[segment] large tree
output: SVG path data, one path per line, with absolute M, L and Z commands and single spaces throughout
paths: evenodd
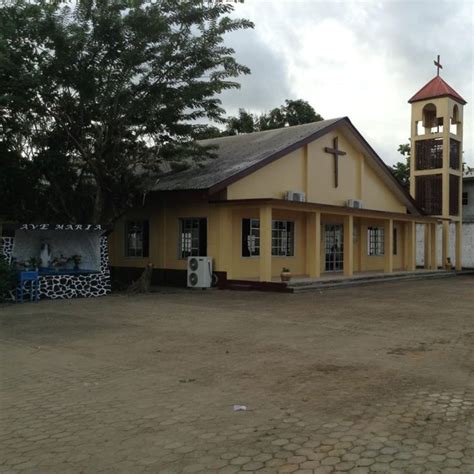
M 0 173 L 6 186 L 0 190 L 0 218 L 22 219 L 34 210 L 38 219 L 109 222 L 120 215 L 150 188 L 164 161 L 181 167 L 192 157 L 208 156 L 212 152 L 196 145 L 192 137 L 201 130 L 197 119 L 222 122 L 224 113 L 217 95 L 223 90 L 240 87 L 233 78 L 250 71 L 234 59 L 234 51 L 223 44 L 223 36 L 228 32 L 253 26 L 248 20 L 230 18 L 232 6 L 224 3 L 188 0 L 78 0 L 19 0 L 0 6 L 0 147 L 3 152 L 0 163 Z M 19 204 L 13 208 L 9 204 L 17 193 Z M 9 199 L 4 201 L 4 188 L 9 190 Z
M 404 188 L 409 189 L 410 170 L 410 166 L 411 148 L 409 143 L 405 144 L 400 144 L 398 148 L 398 152 L 404 157 L 404 160 L 398 162 L 392 166 L 391 170 L 393 174 Z
M 230 135 L 275 129 L 290 126 L 320 121 L 323 119 L 308 102 L 301 99 L 295 100 L 290 100 L 286 99 L 285 104 L 271 110 L 267 113 L 264 113 L 259 116 L 252 114 L 244 109 L 239 109 L 239 116 L 228 118 L 226 128 L 221 135 Z
M 264 114 L 259 118 L 260 129 L 263 130 L 279 128 L 286 126 L 292 126 L 324 120 L 322 116 L 316 112 L 312 106 L 308 102 L 301 99 L 293 100 L 286 99 L 284 105 L 283 105 L 270 111 L 268 114 Z

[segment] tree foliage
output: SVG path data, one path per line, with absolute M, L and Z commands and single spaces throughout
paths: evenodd
M 323 119 L 308 102 L 301 99 L 296 100 L 286 100 L 285 104 L 259 116 L 250 113 L 243 109 L 239 109 L 239 115 L 236 117 L 230 117 L 227 122 L 227 126 L 221 135 L 230 135 L 275 129 L 290 126 L 320 121 Z
M 5 301 L 10 300 L 10 293 L 15 289 L 16 283 L 16 275 L 6 260 L 0 257 L 0 303 Z
M 400 144 L 398 148 L 398 152 L 404 157 L 404 161 L 400 161 L 393 165 L 392 166 L 391 170 L 393 174 L 403 187 L 409 189 L 410 171 L 410 166 L 411 148 L 409 143 L 404 144 Z
M 221 135 L 235 135 L 243 133 L 250 133 L 259 130 L 258 122 L 255 116 L 240 107 L 238 117 L 229 117 L 227 124 L 226 129 Z
M 210 151 L 196 145 L 192 138 L 202 130 L 196 120 L 223 122 L 224 113 L 217 95 L 227 89 L 240 87 L 234 78 L 250 71 L 233 58 L 234 51 L 223 44 L 223 36 L 228 32 L 253 27 L 248 20 L 230 18 L 232 6 L 228 4 L 187 0 L 85 0 L 71 1 L 19 0 L 0 7 L 0 171 L 1 181 L 0 218 L 22 220 L 28 219 L 109 222 L 118 217 L 151 187 L 164 162 L 182 166 L 191 157 L 208 156 Z

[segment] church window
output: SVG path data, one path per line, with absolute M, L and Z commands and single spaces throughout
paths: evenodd
M 148 257 L 149 243 L 149 224 L 148 220 L 136 220 L 134 221 L 127 221 L 125 224 L 125 257 Z
M 242 219 L 242 257 L 260 256 L 260 223 L 259 219 Z
M 398 245 L 397 240 L 397 229 L 395 226 L 393 229 L 393 255 L 396 256 L 398 248 L 397 250 Z
M 179 252 L 180 258 L 185 258 L 193 256 L 207 256 L 207 218 L 185 218 L 180 220 L 180 229 Z
M 272 256 L 294 256 L 294 222 L 290 221 L 272 221 Z
M 468 192 L 463 192 L 462 195 L 462 204 L 463 206 L 468 205 Z
M 368 256 L 384 256 L 384 227 L 368 227 Z

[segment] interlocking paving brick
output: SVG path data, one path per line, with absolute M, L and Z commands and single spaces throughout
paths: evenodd
M 435 292 L 418 281 L 415 285 L 422 294 L 418 301 L 402 299 L 406 287 L 390 285 L 384 299 L 393 299 L 410 308 L 406 316 L 383 301 L 379 294 L 385 290 L 360 289 L 349 299 L 342 291 L 336 301 L 331 296 L 285 295 L 191 292 L 160 293 L 141 297 L 112 296 L 96 301 L 41 302 L 37 305 L 0 307 L 2 379 L 0 390 L 0 472 L 204 472 L 389 473 L 474 472 L 474 379 L 473 374 L 472 285 L 459 280 L 455 288 L 444 281 Z M 443 307 L 457 291 L 460 295 L 448 322 Z M 437 297 L 439 311 L 426 316 L 423 309 Z M 248 411 L 233 412 L 232 404 L 248 404 Z M 430 350 L 410 355 L 423 342 Z M 368 306 L 379 309 L 366 313 Z

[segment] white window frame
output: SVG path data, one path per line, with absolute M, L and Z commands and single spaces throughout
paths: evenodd
M 260 219 L 254 218 L 243 218 L 241 221 L 241 235 L 243 232 L 243 220 L 250 220 L 249 233 L 247 236 L 247 244 L 249 251 L 250 255 L 247 256 L 242 254 L 242 248 L 241 251 L 241 258 L 255 258 L 260 256 Z
M 385 244 L 385 231 L 384 227 L 370 226 L 367 230 L 367 248 L 368 256 L 384 256 Z M 392 251 L 392 249 L 389 250 Z
M 192 256 L 199 256 L 200 250 L 200 218 L 196 217 L 191 217 L 187 218 L 179 218 L 179 228 L 178 247 L 179 259 L 186 259 Z M 191 222 L 190 236 L 186 236 L 184 232 L 186 222 Z M 189 250 L 184 248 L 188 246 L 188 242 L 190 243 Z M 197 231 L 197 237 L 195 234 L 193 237 L 193 231 Z M 192 221 L 196 221 L 197 225 L 193 227 L 194 222 Z M 192 244 L 197 244 L 197 248 L 195 245 Z
M 295 222 L 286 220 L 272 220 L 271 250 L 272 257 L 295 257 Z M 279 229 L 278 226 L 282 226 Z
M 126 258 L 143 258 L 144 254 L 144 225 L 145 219 L 137 219 L 133 220 L 129 220 L 125 221 L 124 244 L 124 253 Z M 130 231 L 133 226 L 137 228 L 134 233 Z M 129 244 L 133 241 L 132 245 Z

